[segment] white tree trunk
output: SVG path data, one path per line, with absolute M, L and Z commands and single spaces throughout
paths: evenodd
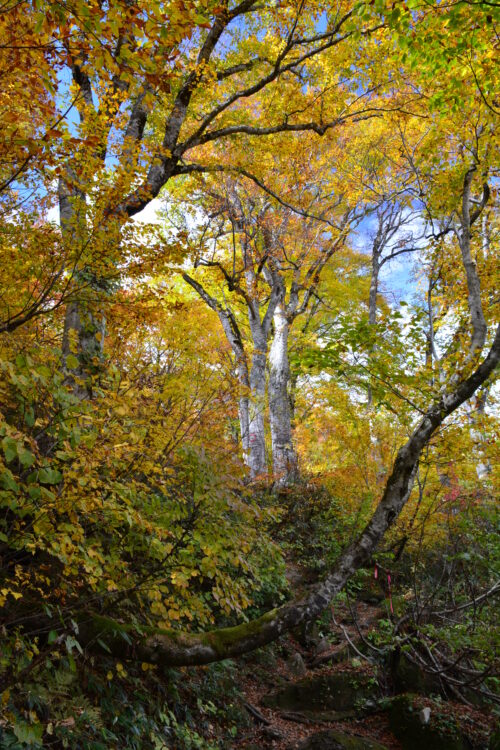
M 245 464 L 249 467 L 252 478 L 265 471 L 265 448 L 263 414 L 259 419 L 258 411 L 253 404 L 257 402 L 256 395 L 262 394 L 262 402 L 265 397 L 265 368 L 266 346 L 265 341 L 263 350 L 264 364 L 264 378 L 258 376 L 259 366 L 255 367 L 255 354 L 252 366 L 252 376 L 249 375 L 248 364 L 241 334 L 235 317 L 230 309 L 222 306 L 220 302 L 209 294 L 200 283 L 184 273 L 183 278 L 217 314 L 235 357 L 236 369 L 239 385 L 239 418 L 243 457 Z
M 290 376 L 288 353 L 289 322 L 283 305 L 279 304 L 276 308 L 274 315 L 274 335 L 270 349 L 269 366 L 270 373 L 269 384 L 269 401 L 272 449 L 273 473 L 278 483 L 284 485 L 294 481 L 297 475 L 297 459 L 292 440 L 291 410 L 288 391 Z
M 372 261 L 371 276 L 369 294 L 369 322 L 370 326 L 375 326 L 377 319 L 377 302 L 379 281 L 380 265 L 380 252 L 375 242 L 372 252 Z M 367 401 L 367 407 L 372 408 L 373 396 L 371 385 L 368 386 Z M 369 359 L 375 350 L 371 347 L 369 354 Z
M 249 466 L 252 479 L 253 478 L 266 474 L 267 470 L 265 439 L 265 423 L 264 419 L 266 396 L 266 365 L 267 349 L 266 342 L 258 340 L 255 345 L 250 376 L 249 423 L 248 433 L 249 437 Z
M 90 306 L 93 289 L 87 278 L 91 271 L 79 268 L 73 272 L 75 280 L 82 282 L 82 290 L 74 300 L 67 305 L 64 326 L 62 348 L 63 358 L 69 381 L 75 394 L 84 399 L 90 397 L 92 392 L 91 378 L 97 361 L 101 358 L 105 326 L 104 320 L 98 321 Z M 84 214 L 85 196 L 76 186 L 76 178 L 68 167 L 67 173 L 72 180 L 71 187 L 65 179 L 60 178 L 58 194 L 61 230 L 66 247 L 78 255 L 78 248 L 85 242 L 85 218 Z M 69 367 L 67 359 L 71 353 L 77 357 L 79 364 L 75 367 Z
M 248 396 L 241 396 L 239 400 L 239 408 L 238 412 L 239 414 L 240 432 L 243 457 L 244 462 L 248 466 L 250 465 L 249 434 L 249 401 Z

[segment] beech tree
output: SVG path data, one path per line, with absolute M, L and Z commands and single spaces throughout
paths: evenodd
M 11 0 L 0 10 L 0 47 L 5 58 L 0 99 L 1 206 L 0 395 L 0 599 L 2 638 L 2 726 L 12 724 L 10 685 L 20 686 L 59 647 L 71 670 L 78 652 L 169 666 L 203 664 L 244 654 L 319 616 L 357 570 L 374 563 L 384 536 L 409 507 L 423 454 L 430 454 L 447 420 L 468 428 L 466 409 L 492 387 L 500 356 L 497 282 L 498 232 L 495 35 L 492 3 L 388 4 L 382 1 L 328 4 L 243 0 L 237 4 L 181 1 L 69 2 Z M 353 231 L 365 232 L 362 218 L 381 205 L 373 266 L 352 293 L 344 284 L 347 316 L 316 336 L 310 361 L 305 345 L 296 358 L 317 367 L 325 390 L 332 381 L 348 405 L 363 413 L 369 440 L 377 408 L 385 421 L 393 458 L 377 472 L 363 516 L 367 523 L 303 597 L 284 603 L 284 556 L 269 531 L 280 517 L 282 494 L 247 481 L 226 424 L 239 418 L 244 453 L 254 478 L 266 473 L 264 418 L 267 367 L 274 476 L 278 484 L 293 481 L 297 464 L 289 404 L 289 343 L 301 317 L 328 307 L 333 264 L 342 251 L 349 262 Z M 409 236 L 399 247 L 401 223 L 412 212 L 423 217 L 425 232 L 417 257 L 427 300 L 418 297 L 405 318 L 387 301 L 376 310 L 380 267 L 409 249 Z M 168 235 L 162 222 L 139 222 L 156 197 L 190 212 L 202 184 L 201 207 L 210 220 L 191 273 L 186 264 L 194 256 L 191 227 Z M 265 613 L 248 621 L 249 606 L 260 606 L 267 587 L 280 595 Z M 368 411 L 358 393 L 369 385 L 374 409 Z M 365 154 L 378 183 L 363 180 Z M 292 489 L 301 502 L 302 484 Z
M 265 441 L 265 414 L 267 410 L 267 389 L 271 437 L 273 474 L 278 484 L 288 484 L 297 477 L 297 455 L 293 444 L 290 396 L 289 331 L 295 320 L 306 313 L 315 297 L 322 271 L 337 250 L 345 244 L 351 230 L 361 217 L 343 203 L 342 195 L 330 206 L 321 206 L 322 215 L 329 217 L 327 223 L 311 216 L 297 216 L 292 210 L 283 208 L 256 192 L 231 179 L 224 184 L 225 190 L 208 185 L 203 188 L 211 204 L 204 209 L 209 213 L 208 224 L 201 229 L 201 248 L 195 254 L 194 268 L 202 267 L 216 273 L 223 285 L 222 292 L 209 292 L 207 284 L 185 272 L 182 277 L 218 315 L 234 354 L 241 388 L 240 405 L 240 429 L 243 451 L 252 476 L 264 476 L 267 472 Z M 245 338 L 235 301 L 244 304 L 251 339 L 251 365 L 246 351 Z M 317 195 L 314 206 L 318 211 L 319 201 Z M 266 388 L 266 371 L 270 379 Z
M 377 510 L 361 535 L 341 556 L 333 571 L 302 600 L 271 611 L 257 620 L 231 628 L 215 630 L 199 635 L 174 631 L 151 630 L 138 632 L 134 628 L 100 616 L 82 620 L 81 626 L 84 642 L 100 651 L 99 641 L 103 641 L 107 652 L 122 657 L 130 655 L 150 663 L 168 666 L 204 664 L 227 658 L 233 658 L 271 642 L 295 627 L 320 615 L 357 569 L 368 563 L 385 532 L 398 516 L 410 496 L 421 453 L 443 421 L 473 395 L 478 388 L 488 379 L 500 361 L 500 327 L 498 327 L 489 354 L 471 374 L 445 393 L 427 411 L 406 443 L 399 450 Z M 134 640 L 132 650 L 128 651 L 127 640 L 123 634 Z M 473 355 L 472 346 L 468 354 Z
M 78 262 L 78 276 L 87 280 L 87 293 L 76 297 L 67 307 L 64 346 L 67 367 L 70 350 L 82 360 L 76 368 L 69 366 L 81 390 L 83 382 L 92 378 L 92 362 L 99 358 L 102 336 L 102 315 L 99 311 L 113 265 L 119 264 L 122 226 L 128 219 L 143 210 L 173 177 L 205 169 L 205 165 L 189 162 L 190 155 L 211 144 L 239 136 L 259 137 L 286 132 L 312 131 L 322 134 L 347 122 L 367 117 L 376 105 L 366 103 L 364 94 L 353 99 L 346 88 L 340 110 L 325 121 L 320 113 L 321 84 L 314 84 L 314 96 L 306 96 L 301 117 L 283 112 L 270 121 L 246 122 L 247 102 L 264 102 L 265 96 L 286 95 L 291 103 L 302 97 L 300 78 L 313 58 L 329 53 L 359 31 L 353 8 L 349 5 L 330 11 L 326 30 L 318 33 L 314 28 L 314 11 L 300 7 L 256 6 L 255 0 L 249 0 L 233 7 L 193 5 L 187 15 L 176 15 L 175 5 L 159 3 L 149 7 L 146 18 L 134 3 L 127 4 L 125 13 L 119 13 L 118 6 L 111 6 L 102 19 L 93 11 L 90 23 L 98 23 L 106 44 L 97 44 L 72 11 L 62 18 L 62 46 L 56 46 L 57 65 L 65 65 L 71 74 L 79 120 L 77 132 L 83 144 L 59 168 L 58 198 L 61 228 L 66 248 L 91 248 Z M 254 50 L 241 42 L 241 28 L 247 24 L 255 32 Z M 58 16 L 49 14 L 41 26 L 49 36 L 58 29 Z M 234 41 L 232 53 L 228 61 L 221 41 L 227 33 Z M 112 236 L 115 250 L 103 256 L 98 245 L 105 239 L 109 246 Z M 382 26 L 374 19 L 361 31 L 366 37 Z M 275 50 L 270 40 L 273 33 L 283 36 L 284 44 Z M 263 24 L 270 30 L 259 43 L 257 31 Z M 163 20 L 167 13 L 171 24 L 166 31 Z M 164 113 L 160 127 L 157 119 L 161 108 Z M 232 166 L 216 164 L 218 170 Z M 188 52 L 181 51 L 187 42 Z
M 454 195 L 457 239 L 460 248 L 461 274 L 465 288 L 465 308 L 468 312 L 468 347 L 461 349 L 457 360 L 457 351 L 452 347 L 444 364 L 448 366 L 446 381 L 436 385 L 430 402 L 416 414 L 409 438 L 399 449 L 374 513 L 359 537 L 343 551 L 334 567 L 302 600 L 292 602 L 272 611 L 255 621 L 231 628 L 216 630 L 200 635 L 175 631 L 151 631 L 134 635 L 134 629 L 111 620 L 98 617 L 83 621 L 83 631 L 86 642 L 93 643 L 96 637 L 105 638 L 106 645 L 114 654 L 122 656 L 128 652 L 123 643 L 122 630 L 134 639 L 134 655 L 149 662 L 167 665 L 198 664 L 236 656 L 268 643 L 294 627 L 318 616 L 356 570 L 369 563 L 385 533 L 398 517 L 410 497 L 422 452 L 447 418 L 469 400 L 492 376 L 500 360 L 500 326 L 487 325 L 476 264 L 470 262 L 470 247 L 474 237 L 474 225 L 487 203 L 490 193 L 474 204 L 471 200 L 471 185 L 475 170 L 466 163 L 462 169 L 462 182 Z M 489 350 L 484 358 L 481 353 L 488 342 Z M 460 322 L 457 330 L 464 331 Z

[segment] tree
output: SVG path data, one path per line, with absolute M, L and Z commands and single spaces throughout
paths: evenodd
M 198 210 L 201 204 L 208 215 L 208 223 L 201 229 L 200 249 L 196 251 L 194 265 L 217 273 L 224 287 L 216 296 L 208 291 L 206 284 L 184 272 L 183 277 L 218 315 L 234 353 L 242 392 L 240 399 L 240 429 L 244 453 L 253 477 L 266 474 L 265 428 L 266 392 L 266 370 L 269 371 L 269 410 L 272 450 L 273 475 L 278 484 L 291 483 L 297 476 L 297 459 L 292 437 L 290 395 L 289 331 L 295 320 L 305 314 L 316 294 L 323 270 L 337 250 L 342 247 L 359 218 L 342 196 L 322 200 L 318 187 L 312 206 L 325 217 L 322 221 L 312 215 L 299 216 L 231 177 L 222 187 L 205 183 L 199 188 L 200 196 L 196 203 Z M 245 346 L 245 337 L 235 301 L 244 305 L 252 343 L 251 367 L 249 366 Z
M 413 411 L 413 424 L 409 438 L 399 449 L 390 471 L 380 500 L 371 518 L 362 533 L 340 556 L 332 571 L 301 601 L 285 605 L 248 624 L 210 632 L 200 636 L 169 631 L 147 633 L 136 640 L 135 653 L 141 658 L 152 663 L 173 664 L 198 664 L 235 656 L 274 640 L 288 630 L 319 615 L 341 589 L 355 570 L 369 562 L 384 534 L 397 518 L 410 497 L 421 455 L 446 418 L 455 412 L 488 381 L 500 361 L 500 325 L 493 334 L 490 327 L 491 346 L 486 356 L 477 364 L 487 339 L 488 329 L 484 321 L 483 304 L 476 264 L 471 263 L 467 248 L 473 237 L 473 225 L 477 217 L 471 208 L 471 169 L 467 164 L 462 173 L 463 182 L 455 195 L 458 217 L 457 231 L 460 245 L 462 274 L 467 292 L 465 296 L 469 319 L 469 343 L 457 362 L 455 349 L 450 351 L 448 362 L 451 366 L 445 385 L 440 384 L 431 395 L 431 403 Z M 96 618 L 85 626 L 86 639 L 94 639 L 97 634 L 106 637 L 106 644 L 116 655 L 123 655 L 124 649 L 120 633 L 122 626 L 112 621 Z M 480 211 L 484 210 L 488 197 L 478 203 Z
M 346 123 L 368 118 L 378 105 L 370 103 L 371 89 L 353 98 L 351 91 L 360 89 L 357 80 L 341 82 L 337 101 L 310 64 L 318 55 L 329 56 L 355 35 L 360 42 L 384 26 L 376 12 L 361 28 L 352 4 L 329 10 L 326 30 L 318 32 L 314 6 L 257 6 L 254 0 L 247 0 L 233 7 L 203 3 L 184 4 L 151 2 L 146 12 L 133 3 L 112 3 L 105 11 L 83 4 L 63 9 L 49 2 L 28 7 L 28 19 L 47 43 L 36 51 L 50 80 L 52 106 L 64 97 L 67 80 L 71 76 L 70 103 L 78 111 L 78 125 L 67 119 L 61 123 L 63 154 L 53 153 L 47 177 L 59 177 L 58 200 L 64 251 L 84 294 L 75 294 L 67 307 L 64 340 L 65 363 L 81 396 L 90 391 L 94 368 L 101 355 L 103 307 L 110 290 L 108 280 L 121 261 L 121 234 L 128 219 L 141 211 L 173 177 L 207 169 L 243 169 L 237 164 L 188 162 L 194 152 L 202 157 L 206 145 L 241 139 L 307 131 L 323 134 Z M 248 122 L 251 107 L 267 108 L 266 102 L 277 95 L 291 107 Z M 244 40 L 243 27 L 252 32 L 254 41 L 250 46 Z M 309 76 L 309 91 L 305 93 L 300 77 Z M 233 39 L 229 56 L 221 40 Z M 280 36 L 286 41 L 279 47 L 272 41 Z M 76 367 L 72 356 L 83 360 Z
M 368 563 L 384 533 L 398 516 L 410 496 L 421 452 L 445 418 L 465 402 L 486 381 L 500 361 L 500 328 L 498 328 L 493 345 L 488 355 L 471 375 L 445 394 L 429 408 L 407 442 L 399 450 L 381 500 L 372 518 L 361 535 L 341 556 L 334 570 L 302 600 L 271 611 L 256 621 L 232 628 L 222 629 L 199 635 L 169 631 L 152 631 L 135 635 L 133 652 L 135 657 L 154 664 L 171 665 L 195 665 L 237 656 L 269 643 L 291 629 L 318 616 L 342 588 L 355 570 Z M 122 633 L 134 637 L 134 629 L 105 618 L 96 617 L 82 624 L 84 643 L 94 643 L 96 638 L 105 639 L 106 646 L 114 655 L 123 657 L 127 652 Z
M 420 238 L 415 238 L 415 232 L 406 228 L 419 221 L 419 213 L 396 202 L 384 202 L 377 207 L 375 214 L 376 224 L 371 243 L 371 267 L 368 309 L 368 321 L 370 326 L 375 326 L 377 322 L 377 300 L 379 293 L 380 274 L 385 264 L 404 254 L 415 252 L 418 248 Z M 368 404 L 372 405 L 372 389 L 368 386 Z
M 423 54 L 424 70 L 420 79 L 393 43 L 402 29 L 411 30 L 420 19 L 434 44 L 448 24 L 442 8 L 387 9 L 378 2 L 326 10 L 326 20 L 316 18 L 316 7 L 243 3 L 233 7 L 153 3 L 147 6 L 25 3 L 27 33 L 42 32 L 43 45 L 30 52 L 50 82 L 35 91 L 36 131 L 30 142 L 13 155 L 2 196 L 15 227 L 5 232 L 20 283 L 20 304 L 7 268 L 7 322 L 2 335 L 0 497 L 1 605 L 9 608 L 6 630 L 15 653 L 22 625 L 31 624 L 41 642 L 53 640 L 54 612 L 58 628 L 78 630 L 79 643 L 90 649 L 162 664 L 195 664 L 237 655 L 268 642 L 320 613 L 358 567 L 369 564 L 382 538 L 408 502 L 421 458 L 447 417 L 459 418 L 467 401 L 489 385 L 500 356 L 494 288 L 495 237 L 485 248 L 482 219 L 497 202 L 492 175 L 496 145 L 488 91 L 461 92 L 456 79 L 446 89 L 447 113 L 432 90 L 444 78 L 441 59 L 435 84 L 427 82 L 432 61 Z M 400 446 L 371 519 L 354 544 L 347 546 L 323 580 L 303 600 L 275 608 L 256 621 L 199 635 L 172 628 L 178 621 L 209 629 L 217 616 L 244 613 L 259 572 L 272 577 L 273 544 L 262 531 L 269 514 L 255 499 L 255 488 L 236 484 L 239 466 L 220 426 L 235 416 L 233 358 L 212 313 L 228 321 L 226 335 L 232 347 L 243 316 L 220 301 L 207 283 L 213 311 L 195 303 L 171 279 L 171 265 L 186 258 L 181 235 L 165 242 L 160 230 L 145 231 L 128 221 L 178 176 L 204 174 L 244 178 L 267 192 L 244 205 L 246 224 L 240 225 L 240 253 L 252 257 L 237 270 L 216 266 L 227 284 L 239 284 L 241 299 L 258 276 L 259 323 L 268 315 L 267 335 L 277 332 L 271 389 L 282 405 L 287 378 L 286 341 L 292 317 L 318 291 L 316 276 L 337 238 L 315 230 L 319 216 L 309 211 L 317 184 L 307 178 L 305 197 L 294 195 L 272 160 L 299 133 L 310 135 L 313 146 L 333 132 L 340 151 L 347 141 L 345 123 L 360 125 L 389 113 L 402 128 L 416 116 L 430 125 L 423 141 L 390 154 L 415 177 L 397 188 L 435 229 L 424 252 L 432 261 L 430 298 L 423 328 L 421 305 L 404 325 L 389 305 L 368 335 L 357 313 L 338 341 L 317 341 L 316 357 L 348 391 L 367 384 L 363 358 L 371 350 L 371 371 L 387 389 L 379 404 L 396 417 L 408 438 L 396 437 Z M 49 137 L 48 157 L 38 141 L 69 84 L 80 122 L 66 121 L 59 136 Z M 61 227 L 31 227 L 29 213 L 49 203 L 58 192 Z M 441 327 L 435 326 L 440 378 L 428 377 L 438 361 L 424 356 L 432 326 L 427 311 L 439 310 Z M 34 183 L 42 187 L 21 217 L 15 209 L 19 191 Z M 359 184 L 342 210 L 336 236 L 343 237 L 342 218 L 367 197 Z M 315 252 L 304 258 L 300 244 L 310 231 Z M 251 202 L 267 207 L 260 225 L 249 211 Z M 233 204 L 224 213 L 224 227 L 241 219 Z M 284 415 L 285 437 L 276 434 L 276 446 L 288 449 L 288 417 Z M 453 6 L 460 28 L 468 26 L 461 3 Z M 342 175 L 341 159 L 333 158 L 329 174 Z M 11 47 L 14 26 L 0 36 Z M 481 46 L 482 61 L 489 81 L 488 55 Z M 259 160 L 249 144 L 262 143 Z M 61 348 L 63 303 L 67 322 Z M 301 263 L 287 262 L 296 248 Z M 454 34 L 445 33 L 445 46 L 452 46 Z M 463 118 L 456 102 L 467 101 Z M 103 352 L 104 323 L 109 347 Z M 54 263 L 46 263 L 52 246 Z

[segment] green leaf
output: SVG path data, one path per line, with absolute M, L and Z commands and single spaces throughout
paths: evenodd
M 48 635 L 47 642 L 49 645 L 55 642 L 58 636 L 57 631 L 53 630 L 51 630 Z
M 0 475 L 0 486 L 5 490 L 10 490 L 17 493 L 19 490 L 19 488 L 13 477 L 12 473 L 6 468 Z
M 14 724 L 13 730 L 18 740 L 28 746 L 39 745 L 43 734 L 44 728 L 42 724 L 28 724 L 23 722 Z
M 5 437 L 2 441 L 2 447 L 7 463 L 9 463 L 17 457 L 18 453 L 18 449 L 17 442 L 13 438 L 9 437 Z
M 60 471 L 53 469 L 40 469 L 38 473 L 38 480 L 43 484 L 58 484 L 62 479 L 62 475 Z
M 66 367 L 70 369 L 75 369 L 79 367 L 79 362 L 78 358 L 74 355 L 73 354 L 69 354 L 66 358 Z
M 34 29 L 35 34 L 39 34 L 41 32 L 43 25 L 45 17 L 45 16 L 41 14 L 37 20 L 35 24 Z
M 51 501 L 55 501 L 55 494 L 44 487 L 41 487 L 40 490 L 41 496 L 45 499 Z
M 34 455 L 30 451 L 26 449 L 22 449 L 18 452 L 18 456 L 22 466 L 27 467 L 31 466 L 34 463 L 35 459 Z

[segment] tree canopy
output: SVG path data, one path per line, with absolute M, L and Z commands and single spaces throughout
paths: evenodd
M 2 630 L 0 735 L 43 748 L 54 728 L 35 707 L 23 715 L 23 685 L 44 682 L 43 669 L 88 673 L 87 658 L 141 662 L 147 669 L 199 665 L 241 656 L 319 617 L 357 572 L 427 545 L 433 551 L 458 527 L 466 495 L 471 509 L 493 525 L 498 478 L 495 370 L 500 359 L 498 288 L 498 6 L 489 2 L 258 0 L 154 0 L 96 1 L 6 0 L 0 9 L 1 88 L 0 185 L 0 626 Z M 284 574 L 308 547 L 297 539 L 306 508 L 321 549 L 319 578 L 300 596 L 290 591 Z M 497 587 L 493 563 L 472 598 Z

